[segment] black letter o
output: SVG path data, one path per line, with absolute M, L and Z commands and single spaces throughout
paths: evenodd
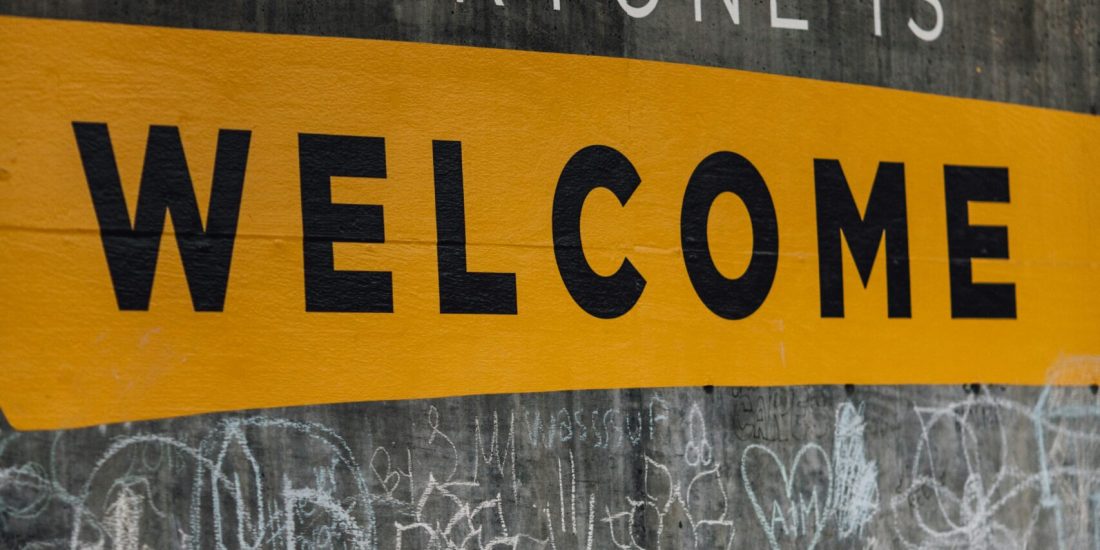
M 750 161 L 732 152 L 717 152 L 704 159 L 693 172 L 685 192 L 681 215 L 681 241 L 688 275 L 697 294 L 706 307 L 720 317 L 733 320 L 745 318 L 757 310 L 767 297 L 775 277 L 778 258 L 778 231 L 776 214 L 773 202 L 763 178 Z M 733 193 L 743 202 L 749 212 L 753 233 L 753 248 L 751 260 L 744 274 L 735 279 L 728 279 L 718 271 L 710 251 L 707 235 L 708 220 L 712 204 L 720 194 L 725 192 Z

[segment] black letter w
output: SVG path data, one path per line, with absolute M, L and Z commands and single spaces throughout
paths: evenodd
M 198 311 L 222 311 L 224 303 L 250 140 L 250 131 L 220 129 L 206 227 L 202 223 L 178 129 L 173 126 L 150 126 L 134 221 L 131 225 L 107 124 L 74 122 L 73 127 L 98 221 L 104 249 L 119 310 L 148 310 L 166 212 L 170 212 L 194 309 Z

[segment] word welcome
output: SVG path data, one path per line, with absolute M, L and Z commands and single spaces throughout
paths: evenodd
M 135 217 L 131 223 L 107 124 L 74 122 L 73 126 L 119 310 L 148 310 L 166 214 L 170 214 L 195 311 L 221 311 L 224 305 L 251 138 L 251 131 L 220 129 L 206 223 L 201 218 L 177 126 L 150 126 Z M 717 317 L 734 320 L 751 316 L 766 301 L 776 275 L 780 245 L 776 210 L 765 179 L 750 160 L 732 151 L 717 151 L 703 158 L 685 182 L 679 220 L 684 267 L 699 300 Z M 331 177 L 386 178 L 386 141 L 381 137 L 315 134 L 298 134 L 306 312 L 393 313 L 393 286 L 391 272 L 336 270 L 333 243 L 385 243 L 384 205 L 333 203 Z M 821 317 L 845 317 L 841 238 L 846 242 L 865 288 L 884 241 L 889 318 L 911 318 L 908 217 L 903 163 L 879 162 L 869 199 L 862 207 L 855 202 L 839 159 L 813 159 Z M 559 274 L 574 303 L 593 317 L 608 319 L 624 316 L 641 299 L 648 281 L 626 256 L 612 275 L 600 275 L 589 265 L 581 236 L 581 216 L 586 199 L 595 189 L 609 189 L 624 207 L 644 180 L 628 157 L 610 146 L 591 145 L 576 151 L 561 170 L 551 207 L 552 244 Z M 952 318 L 1016 318 L 1015 286 L 1011 283 L 980 283 L 972 280 L 972 258 L 1008 259 L 1008 227 L 970 225 L 968 210 L 970 202 L 1009 202 L 1009 175 L 1006 167 L 944 165 L 943 176 Z M 432 141 L 440 314 L 518 314 L 515 273 L 468 271 L 461 141 Z M 740 200 L 748 211 L 752 229 L 752 257 L 742 275 L 731 279 L 719 271 L 712 256 L 707 230 L 712 204 L 726 192 Z

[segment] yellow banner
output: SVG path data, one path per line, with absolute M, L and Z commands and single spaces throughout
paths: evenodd
M 1039 384 L 1059 357 L 1100 352 L 1100 117 L 754 73 L 643 61 L 378 41 L 182 30 L 0 17 L 4 53 L 0 58 L 0 304 L 0 406 L 16 428 L 39 429 L 257 407 L 486 393 L 657 386 L 960 383 Z

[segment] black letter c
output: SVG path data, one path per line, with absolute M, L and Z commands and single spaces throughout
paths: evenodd
M 640 183 L 640 177 L 631 162 L 617 150 L 607 146 L 594 145 L 583 148 L 572 156 L 563 169 L 554 196 L 552 216 L 552 226 L 555 256 L 561 277 L 568 291 L 576 303 L 589 314 L 604 319 L 619 317 L 629 311 L 638 300 L 647 282 L 628 259 L 624 259 L 618 270 L 611 276 L 602 276 L 593 271 L 584 254 L 580 234 L 581 211 L 586 198 L 592 190 L 602 187 L 610 190 L 624 206 Z

